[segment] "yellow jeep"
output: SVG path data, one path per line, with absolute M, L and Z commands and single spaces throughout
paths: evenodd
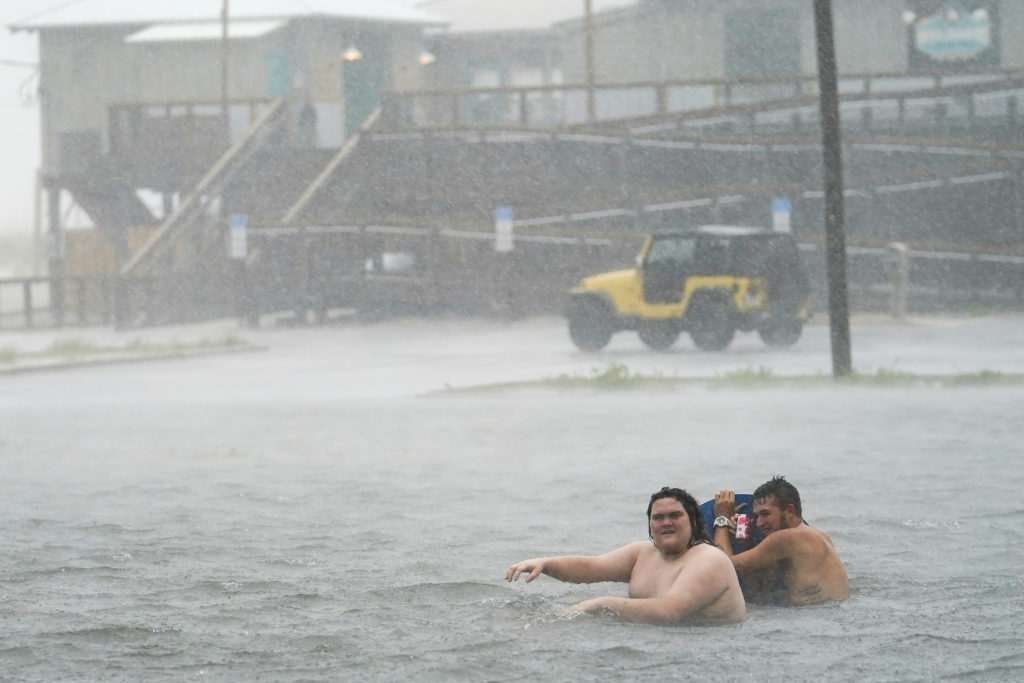
M 621 330 L 636 330 L 646 346 L 659 351 L 672 347 L 682 331 L 687 331 L 698 348 L 708 351 L 725 349 L 738 331 L 757 331 L 764 342 L 773 347 L 789 347 L 798 340 L 809 314 L 810 299 L 807 274 L 800 260 L 797 244 L 790 234 L 750 227 L 713 225 L 662 231 L 648 237 L 633 268 L 586 277 L 571 293 L 566 312 L 571 340 L 582 351 L 596 351 L 605 347 L 613 334 Z

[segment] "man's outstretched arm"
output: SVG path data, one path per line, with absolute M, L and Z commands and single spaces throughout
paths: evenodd
M 591 583 L 608 581 L 625 582 L 629 581 L 640 550 L 646 542 L 639 541 L 625 546 L 605 554 L 596 556 L 561 556 L 534 558 L 513 564 L 506 571 L 506 581 L 517 581 L 520 575 L 524 575 L 527 584 L 542 573 L 562 581 L 576 583 Z

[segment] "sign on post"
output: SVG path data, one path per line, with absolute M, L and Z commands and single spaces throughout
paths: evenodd
M 508 206 L 500 206 L 495 208 L 495 251 L 501 253 L 505 253 L 513 251 L 514 245 L 514 235 L 513 231 L 514 211 L 512 207 Z
M 265 58 L 267 96 L 275 98 L 286 97 L 290 94 L 291 86 L 289 74 L 290 72 L 288 55 L 285 51 L 270 51 Z
M 247 214 L 232 214 L 229 218 L 229 254 L 232 259 L 245 259 L 247 256 Z
M 773 230 L 779 232 L 791 232 L 791 201 L 786 197 L 777 197 L 772 200 L 772 218 Z

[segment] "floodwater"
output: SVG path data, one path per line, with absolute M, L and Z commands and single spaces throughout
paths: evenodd
M 666 391 L 556 392 L 540 389 L 506 392 L 422 394 L 445 385 L 544 376 L 596 363 L 571 349 L 555 321 L 531 321 L 522 325 L 393 323 L 365 328 L 240 333 L 270 347 L 261 353 L 0 377 L 0 547 L 0 680 L 654 680 L 750 680 L 767 676 L 796 680 L 872 681 L 1011 680 L 1024 675 L 1022 538 L 1024 474 L 1024 387 L 682 389 Z M 848 568 L 854 597 L 843 604 L 809 608 L 750 607 L 742 625 L 661 627 L 626 623 L 606 615 L 563 618 L 563 608 L 589 596 L 626 593 L 623 584 L 569 585 L 542 576 L 530 584 L 506 584 L 503 571 L 513 561 L 544 554 L 598 553 L 647 536 L 644 515 L 649 494 L 664 485 L 684 486 L 702 501 L 724 486 L 747 491 L 779 472 L 801 488 L 807 520 L 831 534 Z M 854 328 L 855 358 L 868 365 L 942 367 L 944 344 L 961 350 L 949 368 L 1017 371 L 1023 362 L 1020 317 Z M 683 374 L 740 366 L 815 370 L 828 366 L 826 329 L 816 329 L 789 352 L 767 352 L 742 344 L 721 354 L 700 354 L 682 342 L 672 354 L 653 354 L 621 339 L 599 358 Z

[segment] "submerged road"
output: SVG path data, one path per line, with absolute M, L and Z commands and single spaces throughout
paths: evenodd
M 0 333 L 0 348 L 29 352 L 51 348 L 55 342 L 117 348 L 143 343 L 193 344 L 239 338 L 259 347 L 258 351 L 39 373 L 1 378 L 0 402 L 46 401 L 80 392 L 96 401 L 131 401 L 157 394 L 169 400 L 226 401 L 413 396 L 455 388 L 546 379 L 562 375 L 591 376 L 616 363 L 635 373 L 672 377 L 709 378 L 744 371 L 768 372 L 774 376 L 831 375 L 831 354 L 827 321 L 820 318 L 807 327 L 801 340 L 792 349 L 769 349 L 754 333 L 740 333 L 727 351 L 708 353 L 697 350 L 685 336 L 668 352 L 651 352 L 632 332 L 619 333 L 602 353 L 583 353 L 572 347 L 561 318 L 547 317 L 508 323 L 475 319 L 411 319 L 320 327 L 268 327 L 247 330 L 231 319 L 192 326 L 117 331 L 95 328 Z M 946 376 L 979 372 L 1024 373 L 1024 314 L 970 317 L 926 317 L 895 321 L 883 317 L 855 318 L 852 324 L 853 368 L 863 375 L 886 371 Z M 98 392 L 89 387 L 99 381 Z
M 683 679 L 748 680 L 753 670 L 790 681 L 1017 680 L 1024 672 L 1019 607 L 1024 599 L 1020 493 L 1024 479 L 1019 417 L 1024 409 L 1024 386 L 921 387 L 691 388 L 649 391 L 454 393 L 418 398 L 445 388 L 590 373 L 617 362 L 635 372 L 695 378 L 763 368 L 777 375 L 830 373 L 828 327 L 819 320 L 792 350 L 768 350 L 751 334 L 721 353 L 700 353 L 685 339 L 667 354 L 645 350 L 634 335 L 621 335 L 601 354 L 578 353 L 556 317 L 507 324 L 482 320 L 406 320 L 315 328 L 240 329 L 235 322 L 121 332 L 87 329 L 0 335 L 0 348 L 45 349 L 55 343 L 108 346 L 244 338 L 261 351 L 0 376 L 0 496 L 4 512 L 0 566 L 0 632 L 5 634 L 0 680 L 488 680 L 624 680 Z M 549 578 L 509 586 L 503 576 L 510 562 L 543 554 L 596 554 L 646 536 L 644 511 L 648 494 L 664 485 L 682 485 L 704 500 L 724 486 L 747 492 L 777 472 L 799 485 L 809 522 L 831 534 L 849 573 L 854 596 L 840 606 L 795 609 L 750 606 L 746 623 L 722 628 L 643 626 L 610 618 L 562 619 L 564 608 L 590 596 L 625 594 L 625 586 L 564 584 Z M 993 317 L 853 320 L 853 360 L 857 370 L 925 373 L 1024 372 L 1024 315 Z

